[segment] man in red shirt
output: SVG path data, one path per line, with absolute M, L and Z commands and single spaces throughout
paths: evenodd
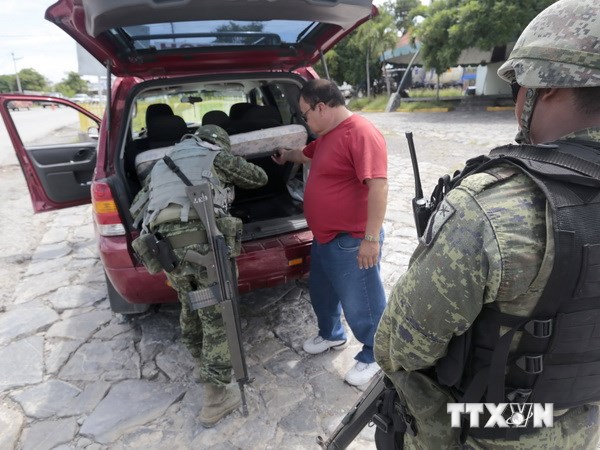
M 387 152 L 385 138 L 368 120 L 349 111 L 345 106 L 345 99 L 335 84 L 327 80 L 311 80 L 301 90 L 299 104 L 303 120 L 320 137 L 302 149 L 279 149 L 273 160 L 279 164 L 287 162 L 312 163 L 304 194 L 304 214 L 314 235 L 311 253 L 311 266 L 309 287 L 312 305 L 318 320 L 319 334 L 304 342 L 303 349 L 309 354 L 319 354 L 331 348 L 340 349 L 346 347 L 347 339 L 341 320 L 342 310 L 354 335 L 364 346 L 355 357 L 356 363 L 345 376 L 345 380 L 352 385 L 366 384 L 380 368 L 374 360 L 373 349 L 374 334 L 386 303 L 384 290 L 380 275 L 380 262 L 383 233 L 382 225 L 387 203 Z

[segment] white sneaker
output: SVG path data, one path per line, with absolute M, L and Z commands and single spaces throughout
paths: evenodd
M 331 348 L 335 350 L 340 350 L 347 347 L 347 340 L 330 341 L 324 339 L 320 336 L 316 336 L 307 340 L 303 343 L 303 350 L 310 354 L 319 354 L 325 352 Z
M 347 372 L 344 379 L 348 384 L 356 386 L 360 386 L 370 381 L 373 376 L 377 374 L 380 368 L 376 362 L 370 363 L 365 363 L 357 361 L 355 365 Z

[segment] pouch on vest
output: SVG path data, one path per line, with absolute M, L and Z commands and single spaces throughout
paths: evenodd
M 381 396 L 377 401 L 377 413 L 373 415 L 372 422 L 376 425 L 375 436 L 376 449 L 381 450 L 400 450 L 404 449 L 404 435 L 407 433 L 413 436 L 417 434 L 416 425 L 412 416 L 408 412 L 400 400 L 398 393 L 391 383 L 386 383 L 386 387 Z
M 226 243 L 230 251 L 230 257 L 237 257 L 241 252 L 241 244 L 243 228 L 243 224 L 240 218 L 229 216 L 216 218 L 216 225 L 223 235 Z
M 162 266 L 158 257 L 158 253 L 155 249 L 155 237 L 151 234 L 143 234 L 135 239 L 132 243 L 132 246 L 141 263 L 143 264 L 150 274 L 155 274 L 163 270 Z
M 468 363 L 470 354 L 472 330 L 469 330 L 460 336 L 456 336 L 450 341 L 446 355 L 438 360 L 435 370 L 438 382 L 445 386 L 458 386 L 463 377 L 464 370 Z
M 139 248 L 142 255 L 139 255 L 142 262 L 152 275 L 162 269 L 168 272 L 173 271 L 177 266 L 179 261 L 173 250 L 170 242 L 159 233 L 151 233 L 143 235 L 132 242 L 135 251 L 135 245 Z M 156 260 L 160 268 L 156 271 Z

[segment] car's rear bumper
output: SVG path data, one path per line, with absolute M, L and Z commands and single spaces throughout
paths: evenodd
M 257 240 L 243 244 L 242 253 L 237 259 L 239 275 L 238 284 L 241 293 L 267 287 L 275 286 L 304 276 L 309 272 L 310 256 L 310 247 L 313 236 L 307 229 L 302 231 L 285 234 L 277 237 Z M 145 304 L 177 302 L 176 292 L 168 286 L 166 277 L 161 273 L 154 275 L 149 274 L 143 266 L 136 266 L 132 260 L 125 237 L 106 237 L 98 236 L 100 255 L 107 275 L 115 288 L 123 298 L 132 303 L 141 303 Z

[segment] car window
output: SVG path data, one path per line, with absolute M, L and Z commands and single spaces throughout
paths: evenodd
M 158 23 L 126 27 L 109 30 L 117 42 L 123 42 L 123 37 L 127 37 L 126 42 L 137 51 L 146 51 L 150 50 L 154 52 L 168 51 L 179 48 L 233 46 L 279 46 L 285 44 L 295 44 L 312 29 L 316 27 L 318 23 L 307 21 L 281 20 L 257 21 L 213 20 L 197 21 Z
M 289 85 L 285 88 L 276 83 L 271 83 L 268 87 L 276 103 L 283 121 L 286 124 L 293 123 L 292 118 L 294 112 L 291 107 L 291 105 L 296 104 L 299 94 L 299 90 L 292 85 Z
M 14 108 L 9 105 L 9 110 L 18 132 L 25 147 L 58 145 L 88 142 L 96 140 L 90 137 L 89 128 L 97 129 L 97 124 L 85 115 L 72 108 L 49 101 L 18 101 L 13 103 L 18 107 Z
M 178 115 L 184 119 L 189 126 L 198 126 L 202 123 L 202 118 L 208 111 L 220 110 L 228 115 L 232 105 L 238 103 L 248 101 L 243 89 L 243 85 L 238 87 L 229 89 L 222 88 L 208 89 L 204 89 L 200 91 L 194 91 L 171 93 L 158 96 L 148 96 L 140 97 L 136 100 L 133 114 L 132 127 L 133 136 L 140 136 L 143 132 L 146 126 L 146 111 L 151 104 L 166 104 L 170 106 L 173 114 Z

